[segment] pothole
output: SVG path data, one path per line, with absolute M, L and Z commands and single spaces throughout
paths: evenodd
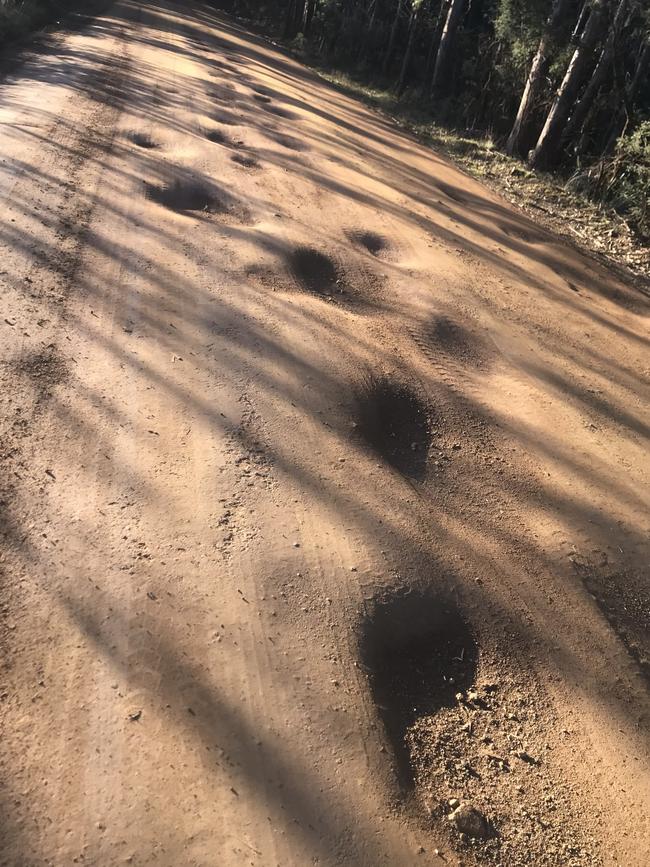
M 443 707 L 455 706 L 457 692 L 469 688 L 475 677 L 478 652 L 476 643 L 467 624 L 449 601 L 431 590 L 402 590 L 373 600 L 360 626 L 360 652 L 362 661 L 369 673 L 371 689 L 395 757 L 399 784 L 408 791 L 413 788 L 415 776 L 409 739 L 412 728 L 420 717 L 433 715 Z
M 221 130 L 215 129 L 216 130 L 211 130 L 206 133 L 205 136 L 208 140 L 214 143 L 226 146 L 231 146 L 232 142 L 230 138 Z
M 528 244 L 536 244 L 541 243 L 541 239 L 533 234 L 511 223 L 505 222 L 500 222 L 496 224 L 507 236 Z
M 217 122 L 225 125 L 236 126 L 240 125 L 242 121 L 241 117 L 231 112 L 225 111 L 212 112 L 212 118 Z
M 465 204 L 466 200 L 465 196 L 453 186 L 445 183 L 440 182 L 436 184 L 437 188 L 449 198 L 461 204 Z
M 271 102 L 263 103 L 261 105 L 264 111 L 284 119 L 296 120 L 298 116 L 293 112 L 280 106 L 275 105 Z
M 349 239 L 354 243 L 362 247 L 372 255 L 378 258 L 388 258 L 392 249 L 390 242 L 382 235 L 371 231 L 363 230 L 352 230 L 346 233 Z
M 369 674 L 369 685 L 395 759 L 397 778 L 409 804 L 420 813 L 424 833 L 430 832 L 468 865 L 499 865 L 503 867 L 602 865 L 597 842 L 597 815 L 591 812 L 574 779 L 566 780 L 560 752 L 566 747 L 551 703 L 506 636 L 477 635 L 448 593 L 430 587 L 384 592 L 368 603 L 359 627 L 360 657 Z
M 397 471 L 410 478 L 422 479 L 426 472 L 428 455 L 432 437 L 432 426 L 429 408 L 420 396 L 408 385 L 385 375 L 369 374 L 363 382 L 357 392 L 357 425 L 359 434 L 371 449 Z
M 224 190 L 204 179 L 187 177 L 174 179 L 159 184 L 145 183 L 144 188 L 145 196 L 151 201 L 177 213 L 199 213 L 219 215 L 225 217 L 230 217 L 241 222 L 247 221 L 250 216 L 248 209 L 236 200 Z
M 481 340 L 472 334 L 463 326 L 452 319 L 445 316 L 434 316 L 423 330 L 423 336 L 428 348 L 435 353 L 441 353 L 468 366 L 481 367 L 486 361 L 489 353 Z
M 322 296 L 332 296 L 342 291 L 339 271 L 334 261 L 326 254 L 316 249 L 309 247 L 298 247 L 293 249 L 286 254 L 286 259 L 288 267 L 293 276 L 304 289 L 311 293 Z
M 298 139 L 288 135 L 280 134 L 272 135 L 269 137 L 279 145 L 293 151 L 300 152 L 304 152 L 310 149 L 306 143 Z
M 232 161 L 247 169 L 260 169 L 261 165 L 255 157 L 245 154 L 235 153 L 231 158 Z
M 153 140 L 149 134 L 135 131 L 132 131 L 127 134 L 127 139 L 138 147 L 144 149 L 157 149 L 160 145 Z
M 69 377 L 69 368 L 65 359 L 54 346 L 49 346 L 39 351 L 27 353 L 19 357 L 13 364 L 16 371 L 28 379 L 36 390 L 39 400 L 43 400 L 49 397 L 52 390 Z

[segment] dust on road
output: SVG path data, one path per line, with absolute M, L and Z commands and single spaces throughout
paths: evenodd
M 146 4 L 119 2 L 84 29 L 58 36 L 27 56 L 0 84 L 1 157 L 0 478 L 2 607 L 0 688 L 2 865 L 198 865 L 645 864 L 650 842 L 648 818 L 648 298 L 556 239 L 435 154 L 206 5 L 154 0 Z

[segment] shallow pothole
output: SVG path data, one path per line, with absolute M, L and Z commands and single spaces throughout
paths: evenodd
M 503 233 L 516 240 L 529 244 L 538 244 L 542 242 L 543 239 L 512 223 L 501 221 L 503 222 L 496 223 Z
M 293 120 L 297 119 L 298 115 L 291 111 L 280 106 L 275 105 L 271 101 L 266 103 L 261 103 L 261 107 L 265 111 L 278 117 L 285 119 Z
M 36 391 L 39 401 L 49 397 L 52 390 L 57 386 L 69 378 L 69 367 L 67 362 L 55 346 L 49 346 L 39 351 L 26 353 L 14 361 L 13 365 L 15 370 L 30 381 Z
M 232 142 L 230 138 L 221 130 L 216 129 L 206 132 L 205 137 L 210 141 L 216 144 L 219 144 L 227 147 L 232 146 Z
M 227 192 L 202 177 L 189 177 L 171 179 L 160 183 L 144 183 L 144 193 L 146 198 L 172 211 L 183 214 L 195 213 L 212 214 L 242 222 L 248 221 L 250 217 L 248 209 Z
M 149 134 L 136 131 L 131 131 L 126 136 L 129 141 L 138 147 L 144 149 L 155 149 L 159 148 L 159 145 Z
M 366 377 L 357 391 L 357 429 L 366 444 L 381 458 L 403 475 L 420 480 L 425 475 L 429 449 L 432 438 L 432 426 L 429 408 L 422 398 L 407 384 L 383 375 L 370 374 Z
M 231 160 L 241 166 L 248 169 L 260 169 L 261 165 L 256 158 L 250 155 L 239 153 L 232 155 Z
M 309 146 L 303 141 L 291 136 L 282 134 L 271 134 L 269 136 L 272 141 L 285 148 L 298 152 L 304 152 L 310 150 Z
M 372 255 L 378 258 L 387 258 L 391 251 L 392 246 L 386 237 L 380 234 L 366 230 L 352 230 L 347 233 L 348 238 L 354 243 L 360 246 Z
M 469 366 L 480 367 L 486 363 L 489 353 L 482 340 L 471 333 L 461 324 L 446 316 L 433 316 L 423 329 L 423 337 L 428 349 L 435 353 L 440 353 Z

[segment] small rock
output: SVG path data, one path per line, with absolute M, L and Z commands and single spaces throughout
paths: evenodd
M 470 803 L 465 803 L 458 807 L 450 817 L 459 833 L 475 838 L 485 838 L 489 836 L 490 832 L 489 822 L 483 814 Z
M 456 810 L 460 805 L 460 801 L 456 798 L 453 798 L 448 801 L 449 806 L 452 810 Z
M 523 750 L 516 752 L 516 756 L 521 760 L 525 762 L 530 764 L 537 765 L 538 761 L 527 752 Z

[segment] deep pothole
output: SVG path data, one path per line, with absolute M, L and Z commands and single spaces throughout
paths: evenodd
M 430 409 L 426 403 L 412 387 L 405 383 L 385 375 L 370 374 L 363 381 L 357 391 L 357 427 L 359 435 L 374 452 L 396 470 L 406 476 L 417 480 L 423 478 L 426 472 L 429 449 L 432 438 L 432 422 Z
M 448 851 L 456 851 L 468 865 L 488 864 L 503 867 L 527 867 L 531 864 L 558 867 L 574 864 L 603 865 L 597 854 L 597 827 L 573 777 L 568 778 L 561 759 L 553 761 L 564 740 L 548 698 L 522 660 L 519 650 L 502 635 L 482 634 L 481 641 L 449 593 L 431 586 L 384 591 L 367 602 L 358 630 L 360 656 L 369 677 L 370 689 L 394 757 L 396 776 L 409 807 L 418 809 L 424 832 L 433 830 Z
M 331 297 L 342 292 L 342 276 L 334 260 L 322 251 L 306 246 L 299 246 L 287 252 L 286 261 L 289 270 L 301 287 L 310 293 L 325 297 Z
M 456 703 L 455 694 L 470 687 L 475 677 L 479 650 L 469 627 L 450 599 L 431 590 L 405 589 L 373 599 L 366 612 L 360 628 L 360 656 L 369 674 L 371 691 L 395 757 L 398 780 L 402 789 L 409 790 L 415 785 L 409 737 L 412 727 L 420 717 L 432 715 L 444 707 L 451 707 Z

